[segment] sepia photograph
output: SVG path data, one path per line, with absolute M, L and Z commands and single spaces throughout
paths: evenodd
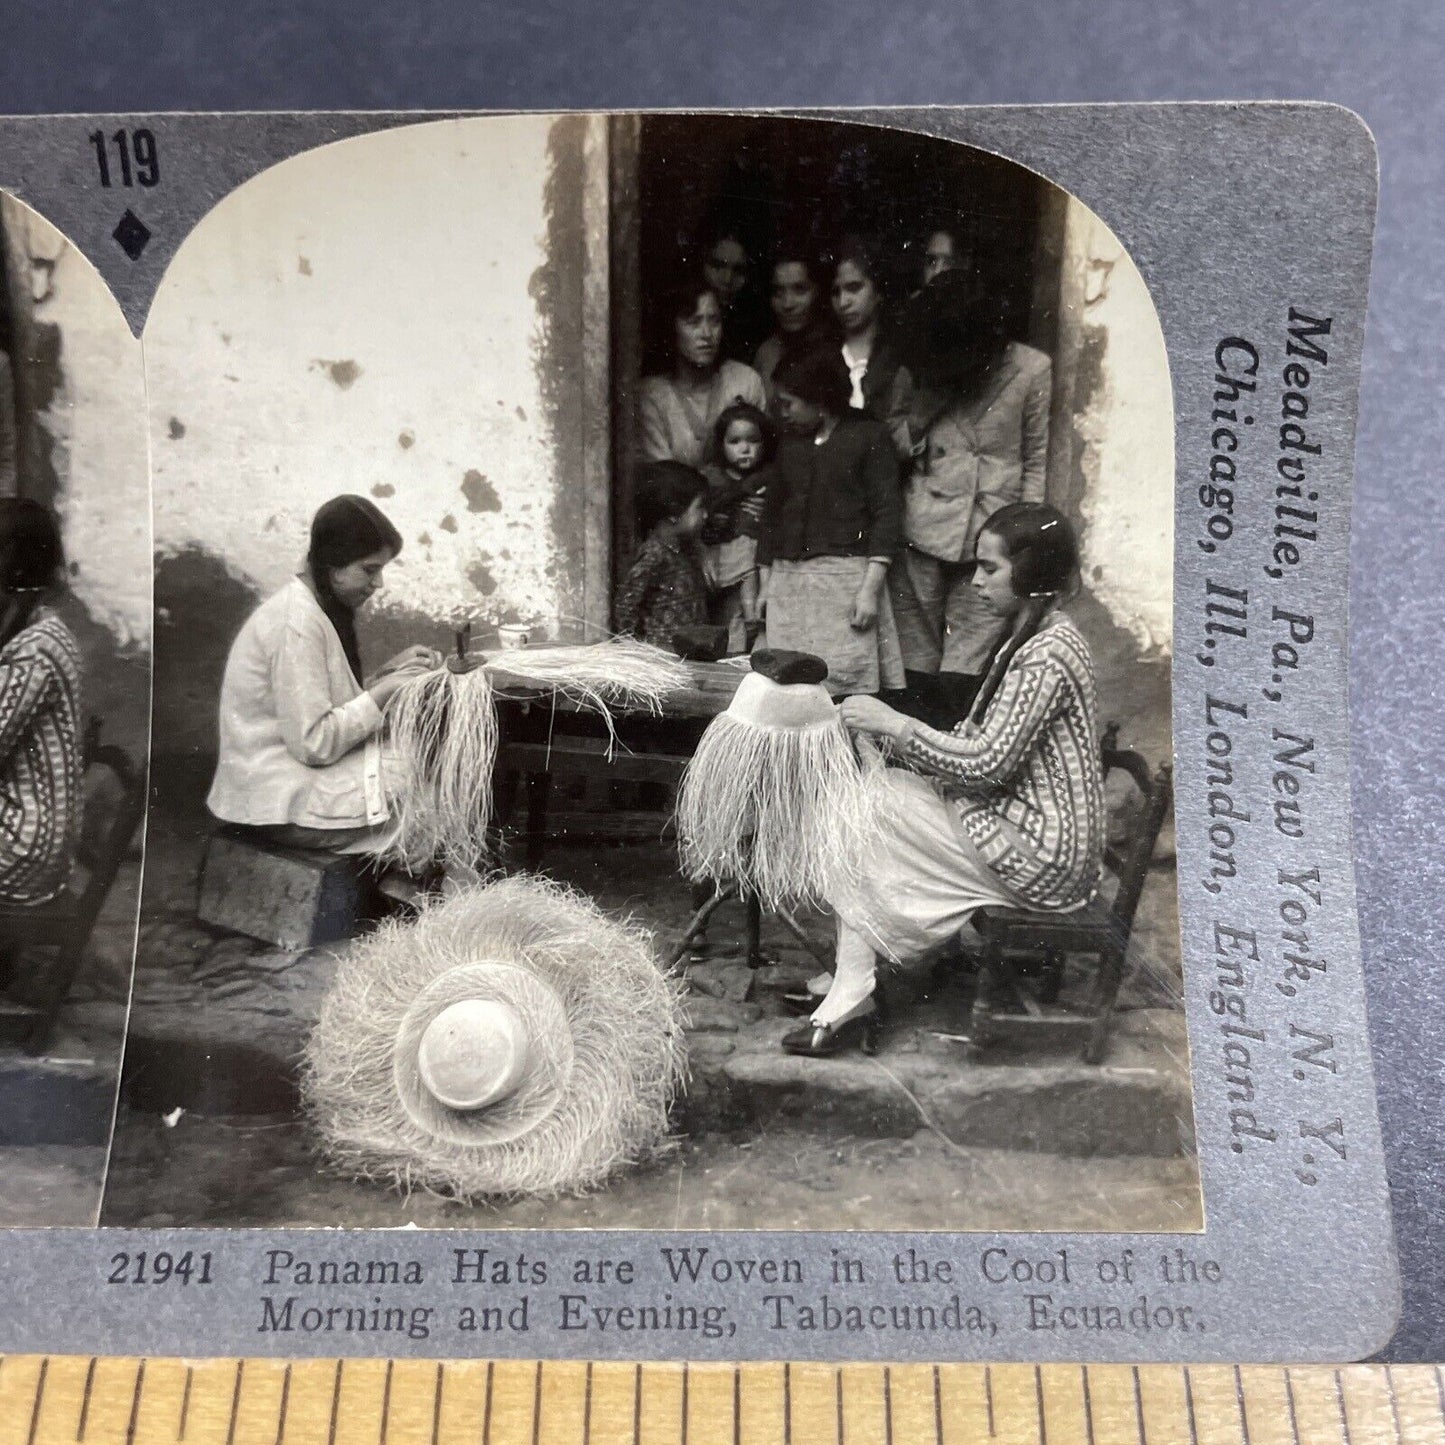
M 150 510 L 142 352 L 108 287 L 85 257 L 54 227 L 19 201 L 0 196 L 0 1226 L 96 1225 L 116 1097 L 135 938 L 146 795 L 151 633 Z
M 32 258 L 34 220 L 7 203 L 4 342 L 13 371 L 15 527 L 50 525 L 58 553 L 42 584 L 17 569 L 0 663 L 37 618 L 70 617 L 86 703 L 66 702 L 68 790 L 110 743 L 145 759 L 144 685 L 137 721 L 122 706 L 154 647 L 150 798 L 132 989 L 123 896 L 139 842 L 111 832 L 109 898 L 75 979 L 45 975 L 59 1039 L 131 992 L 102 1223 L 114 1225 L 1185 1232 L 1203 1228 L 1181 973 L 1173 809 L 1174 405 L 1161 323 L 1141 272 L 1102 218 L 1047 178 L 991 151 L 884 127 L 774 115 L 499 115 L 399 125 L 282 160 L 227 194 L 180 245 L 150 307 L 131 402 L 140 496 L 95 557 L 94 476 L 120 508 L 122 365 L 93 376 L 100 322 L 78 315 L 80 280 Z M 5 962 L 15 1009 L 34 1008 L 20 951 Z M 36 1068 L 34 1022 L 14 1046 L 17 1080 Z M 122 534 L 155 557 L 122 567 Z

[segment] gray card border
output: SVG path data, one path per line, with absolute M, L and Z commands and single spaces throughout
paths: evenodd
M 446 1231 L 15 1231 L 0 1241 L 0 1348 L 68 1353 L 489 1356 L 621 1358 L 1308 1360 L 1360 1358 L 1389 1339 L 1400 1301 L 1368 1042 L 1353 884 L 1346 669 L 1349 518 L 1355 421 L 1376 189 L 1374 143 L 1356 115 L 1332 105 L 1245 103 L 811 111 L 797 114 L 905 128 L 979 146 L 1031 167 L 1084 201 L 1113 228 L 1149 283 L 1166 337 L 1177 414 L 1174 711 L 1181 921 L 1197 1132 L 1207 1228 L 1201 1235 L 706 1234 Z M 445 118 L 435 113 L 0 118 L 0 183 L 50 219 L 96 263 L 137 329 L 175 245 L 235 185 L 289 155 L 351 135 Z M 383 1290 L 386 1305 L 436 1305 L 442 1325 L 418 1339 L 402 1333 L 260 1332 L 268 1249 L 316 1260 L 418 1260 L 427 1283 Z M 1331 318 L 1327 365 L 1310 365 L 1309 484 L 1319 495 L 1316 534 L 1280 580 L 1268 577 L 1288 312 Z M 1242 446 L 1233 536 L 1203 552 L 1207 516 L 1195 495 L 1214 450 L 1215 347 L 1230 335 L 1250 339 L 1260 351 L 1258 425 Z M 692 1245 L 717 1255 L 801 1260 L 807 1282 L 787 1292 L 864 1309 L 862 1330 L 773 1330 L 756 1281 L 674 1285 L 662 1252 Z M 145 219 L 165 242 L 131 264 L 110 238 L 120 204 L 94 190 L 89 131 L 149 124 L 172 162 L 168 182 L 147 197 Z M 1127 1314 L 1140 1294 L 1191 1310 L 1190 1326 L 1116 1330 L 1028 1329 L 1024 1286 L 988 1282 L 982 1256 L 1039 1260 L 1068 1250 L 1073 1274 L 1053 1304 L 1115 1305 Z M 1261 1031 L 1258 1116 L 1274 1141 L 1243 1135 L 1222 1074 L 1215 925 L 1256 931 L 1261 959 L 1247 961 L 1247 1027 Z M 562 1295 L 587 1293 L 589 1307 L 687 1302 L 724 1308 L 733 1332 L 562 1329 Z M 1317 867 L 1323 881 L 1308 929 L 1328 967 L 1284 995 L 1278 870 Z M 1255 820 L 1237 831 L 1238 876 L 1211 893 L 1207 758 L 1220 721 L 1227 723 L 1236 807 Z M 215 1283 L 177 1288 L 105 1284 L 114 1254 L 165 1249 L 212 1253 Z M 1276 729 L 1315 741 L 1303 794 L 1307 835 L 1298 841 L 1274 833 Z M 865 1318 L 870 1307 L 951 1300 L 998 1323 L 998 1331 L 887 1329 Z M 552 1263 L 545 1286 L 451 1284 L 457 1249 Z M 1206 637 L 1205 582 L 1250 593 L 1249 639 Z M 1272 608 L 1312 617 L 1315 631 L 1278 702 L 1271 703 L 1272 644 L 1290 639 Z M 924 1293 L 893 1283 L 891 1256 L 907 1249 L 955 1264 L 954 1285 Z M 1141 1273 L 1158 1253 L 1176 1247 L 1220 1265 L 1219 1281 L 1167 1286 Z M 529 1296 L 529 1328 L 460 1335 L 448 1324 L 463 1305 L 515 1305 Z M 568 1286 L 571 1260 L 603 1256 L 637 1262 L 629 1287 Z M 1283 1041 L 1291 1024 L 1332 1039 L 1335 1070 L 1294 1066 Z M 829 1286 L 833 1249 L 862 1262 L 868 1285 Z M 335 1289 L 329 1297 L 312 1289 L 298 1306 L 369 1306 L 375 1291 Z M 1248 720 L 1218 708 L 1206 719 L 1206 697 L 1248 707 Z M 1345 1158 L 1326 1146 L 1336 1119 L 1347 1145 Z M 1134 1281 L 1117 1280 L 1125 1250 L 1133 1250 Z M 1203 664 L 1212 639 L 1222 665 Z

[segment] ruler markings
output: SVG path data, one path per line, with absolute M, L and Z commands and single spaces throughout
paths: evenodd
M 35 1445 L 46 1384 L 49 1360 L 45 1357 L 41 1362 L 36 1390 L 27 1437 L 27 1445 Z
M 124 1439 L 126 1445 L 134 1445 L 141 1401 L 141 1396 L 144 1383 L 146 1362 L 143 1357 L 138 1363 L 132 1395 L 131 1406 Z
M 388 1358 L 385 1369 L 380 1421 L 378 1439 L 379 1445 L 386 1445 L 389 1423 L 394 1361 Z
M 76 1441 L 83 1441 L 85 1437 L 95 1374 L 98 1362 L 97 1357 L 92 1356 L 88 1365 L 84 1383 L 81 1406 L 77 1424 Z
M 275 1439 L 275 1445 L 283 1445 L 288 1410 L 292 1376 L 292 1364 L 287 1362 L 283 1375 L 281 1396 L 278 1408 L 277 1428 Z
M 229 1424 L 226 1436 L 226 1445 L 234 1445 L 235 1436 L 246 1360 L 242 1359 L 237 1361 L 231 1404 Z
M 177 1435 L 178 1441 L 184 1442 L 186 1438 L 190 1403 L 193 1384 L 194 1370 L 193 1366 L 187 1366 L 185 1376 L 179 1414 Z
M 490 1445 L 495 1362 L 489 1361 L 487 1365 L 485 1391 L 485 1399 L 483 1416 L 482 1445 Z
M 1384 1376 L 1389 1398 L 1393 1428 L 1397 1445 L 1403 1445 L 1397 1393 L 1390 1365 L 1387 1362 L 1384 1366 Z
M 1346 1403 L 1344 1397 L 1342 1378 L 1340 1370 L 1335 1368 L 1333 1375 L 1338 1412 L 1344 1445 L 1352 1445 L 1352 1439 Z
M 328 1438 L 328 1445 L 336 1445 L 337 1424 L 338 1420 L 344 1361 L 338 1358 L 335 1369 L 329 1419 Z
M 5 1358 L 1 1438 L 29 1445 L 56 1445 L 64 1437 L 95 1445 L 166 1445 L 189 1441 L 236 1445 L 354 1445 L 369 1438 L 390 1445 L 450 1445 L 473 1436 L 478 1413 L 484 1444 L 613 1445 L 630 1437 L 638 1445 L 740 1445 L 753 1439 L 848 1445 L 927 1445 L 937 1445 L 992 1437 L 1016 1445 L 1116 1445 L 1127 1440 L 1131 1398 L 1137 1445 L 1304 1445 L 1445 1442 L 1445 1369 L 1440 1366 L 1147 1367 L 1098 1365 L 1032 1365 L 1033 1401 L 1023 1368 L 1006 1369 L 996 1388 L 989 1368 L 949 1364 L 749 1365 L 523 1362 L 373 1362 L 364 1385 L 345 1368 L 350 1362 L 234 1360 L 203 1365 L 156 1359 L 84 1358 L 70 1362 L 13 1355 Z M 618 1385 L 615 1414 L 604 1403 L 608 1377 Z M 332 1373 L 328 1425 L 325 1386 Z M 368 1423 L 352 1418 L 359 1405 Z

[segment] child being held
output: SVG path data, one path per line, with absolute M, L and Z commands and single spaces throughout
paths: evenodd
M 671 651 L 678 629 L 707 623 L 707 588 L 698 551 L 698 539 L 707 520 L 708 480 L 694 468 L 670 460 L 646 464 L 639 469 L 636 496 L 637 527 L 644 539 L 617 594 L 615 609 L 617 630 Z
M 702 533 L 704 571 L 712 594 L 709 603 L 710 621 L 729 628 L 729 652 L 747 651 L 760 629 L 756 561 L 757 542 L 769 467 L 776 445 L 776 431 L 766 414 L 750 403 L 738 402 L 723 410 L 715 425 L 712 450 L 717 461 L 703 469 L 708 482 L 708 519 Z

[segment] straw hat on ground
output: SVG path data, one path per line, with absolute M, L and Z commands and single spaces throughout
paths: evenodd
M 303 1076 L 304 1103 L 330 1163 L 348 1174 L 468 1200 L 500 1196 L 578 1194 L 602 1185 L 615 1171 L 656 1155 L 667 1147 L 668 1110 L 685 1077 L 680 985 L 660 971 L 645 932 L 605 916 L 592 901 L 546 880 L 521 874 L 470 887 L 425 909 L 414 922 L 386 924 L 348 950 L 308 1045 Z

